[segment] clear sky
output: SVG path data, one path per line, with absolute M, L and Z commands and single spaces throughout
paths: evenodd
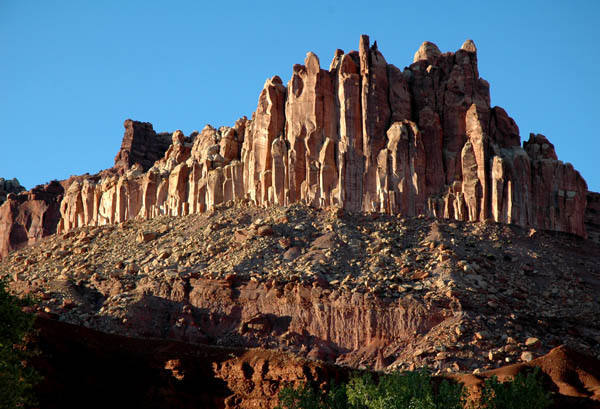
M 302 63 L 307 51 L 314 51 L 327 69 L 336 47 L 347 51 L 358 48 L 359 35 L 364 33 L 376 40 L 386 60 L 402 69 L 411 63 L 414 53 L 425 39 L 436 43 L 442 51 L 457 51 L 465 39 L 472 38 L 478 47 L 480 75 L 491 83 L 492 104 L 504 107 L 520 127 L 522 140 L 532 132 L 545 134 L 555 146 L 560 160 L 572 163 L 586 179 L 590 190 L 600 191 L 600 140 L 598 133 L 600 74 L 600 1 L 594 1 L 411 1 L 338 2 L 334 1 L 150 1 L 104 1 L 0 0 L 0 178 L 17 177 L 26 188 L 75 174 L 92 173 L 111 166 L 120 146 L 125 118 L 151 122 L 157 131 L 183 130 L 186 135 L 210 122 L 213 126 L 232 125 L 238 117 L 252 115 L 265 79 L 277 74 L 287 83 L 294 63 Z

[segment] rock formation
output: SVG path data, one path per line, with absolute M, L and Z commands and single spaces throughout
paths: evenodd
M 157 134 L 153 129 L 152 124 L 127 119 L 124 123 L 125 131 L 121 148 L 115 158 L 115 168 L 123 171 L 127 170 L 137 162 L 146 170 L 150 168 L 156 161 L 162 157 L 169 146 L 171 142 L 170 134 L 165 133 Z
M 0 205 L 6 201 L 8 195 L 12 193 L 13 194 L 17 194 L 22 192 L 26 189 L 22 186 L 20 184 L 16 178 L 14 178 L 11 180 L 5 180 L 4 178 L 0 178 Z
M 587 205 L 585 215 L 585 226 L 590 239 L 600 244 L 600 193 L 588 192 L 587 197 Z
M 411 65 L 402 70 L 387 62 L 367 36 L 361 36 L 358 51 L 337 50 L 328 70 L 322 69 L 317 55 L 308 52 L 303 65 L 295 65 L 287 88 L 277 76 L 266 81 L 251 119 L 242 118 L 232 127 L 206 128 L 186 138 L 179 130 L 167 141 L 167 134 L 156 134 L 150 124 L 126 120 L 125 135 L 112 172 L 79 180 L 69 185 L 60 205 L 59 233 L 82 226 L 119 223 L 134 217 L 151 218 L 162 214 L 175 215 L 203 212 L 230 200 L 247 199 L 259 205 L 285 205 L 299 201 L 318 207 L 337 206 L 348 211 L 380 212 L 410 216 L 423 215 L 467 221 L 490 220 L 527 227 L 567 232 L 586 237 L 585 218 L 587 184 L 572 165 L 558 160 L 552 145 L 543 135 L 532 135 L 521 147 L 518 127 L 502 108 L 490 106 L 489 84 L 478 75 L 476 44 L 468 39 L 456 53 L 441 53 L 435 44 L 426 42 L 419 48 Z M 15 244 L 2 232 L 3 254 Z
M 0 208 L 0 255 L 3 256 L 16 247 L 34 242 L 38 238 L 49 235 L 55 232 L 60 219 L 60 202 L 64 188 L 60 183 L 54 181 L 46 185 L 37 186 L 28 192 L 17 195 L 12 193 L 8 195 L 7 200 Z

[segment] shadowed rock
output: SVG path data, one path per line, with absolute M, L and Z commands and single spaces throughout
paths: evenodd
M 5 180 L 4 178 L 0 178 L 0 205 L 6 201 L 8 195 L 12 193 L 13 194 L 17 194 L 22 192 L 26 189 L 22 186 L 20 184 L 16 178 L 14 178 L 11 180 Z

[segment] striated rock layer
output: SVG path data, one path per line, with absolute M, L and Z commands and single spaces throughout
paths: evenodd
M 468 39 L 456 53 L 441 53 L 435 44 L 426 41 L 415 54 L 414 63 L 402 70 L 387 62 L 374 43 L 365 35 L 360 37 L 359 50 L 346 53 L 337 49 L 328 71 L 322 68 L 316 54 L 308 53 L 303 65 L 295 65 L 287 88 L 277 76 L 267 80 L 251 119 L 241 118 L 231 127 L 208 127 L 186 138 L 179 130 L 172 134 L 170 145 L 163 134 L 156 134 L 150 124 L 126 120 L 124 141 L 112 171 L 71 182 L 61 198 L 58 232 L 65 232 L 81 226 L 119 223 L 135 217 L 148 218 L 163 214 L 181 215 L 211 210 L 215 205 L 232 200 L 248 199 L 260 205 L 286 204 L 301 201 L 317 207 L 336 206 L 350 211 L 380 212 L 410 216 L 423 215 L 467 221 L 490 220 L 527 227 L 567 232 L 585 237 L 586 183 L 572 165 L 558 160 L 552 144 L 542 135 L 532 135 L 521 147 L 518 127 L 502 108 L 490 106 L 489 84 L 478 75 L 476 44 Z M 9 249 L 17 243 L 8 238 L 5 230 L 0 230 L 1 249 Z

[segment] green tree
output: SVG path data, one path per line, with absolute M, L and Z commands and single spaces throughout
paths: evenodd
M 549 393 L 544 389 L 540 370 L 537 366 L 533 371 L 526 374 L 520 373 L 516 375 L 512 381 L 501 383 L 496 376 L 486 379 L 484 387 L 482 391 L 482 406 L 488 409 L 543 409 L 549 407 L 552 403 Z
M 27 365 L 27 360 L 33 354 L 25 347 L 25 338 L 32 330 L 34 318 L 32 314 L 28 314 L 22 311 L 22 307 L 28 304 L 29 300 L 22 300 L 10 294 L 6 289 L 6 282 L 0 279 L 0 409 L 11 409 L 23 407 L 34 402 L 33 387 L 39 377 L 33 368 Z
M 394 409 L 398 408 L 419 409 L 460 409 L 464 400 L 464 389 L 462 385 L 449 382 L 445 380 L 441 382 L 437 391 L 435 391 L 430 373 L 425 370 L 419 370 L 380 376 L 379 382 L 375 383 L 369 374 L 352 378 L 347 387 L 347 396 L 352 408 L 369 409 Z
M 305 384 L 296 389 L 284 388 L 279 395 L 280 409 L 425 409 L 462 409 L 465 394 L 463 385 L 449 382 L 444 379 L 435 389 L 430 373 L 425 370 L 400 373 L 379 376 L 376 381 L 370 373 L 353 376 L 347 384 L 338 386 L 333 386 L 328 393 L 322 393 Z
M 287 387 L 283 388 L 279 394 L 280 406 L 275 409 L 346 409 L 349 407 L 347 402 L 346 389 L 344 385 L 338 386 L 333 383 L 328 393 L 322 393 L 309 386 L 308 384 L 302 384 L 297 388 Z

